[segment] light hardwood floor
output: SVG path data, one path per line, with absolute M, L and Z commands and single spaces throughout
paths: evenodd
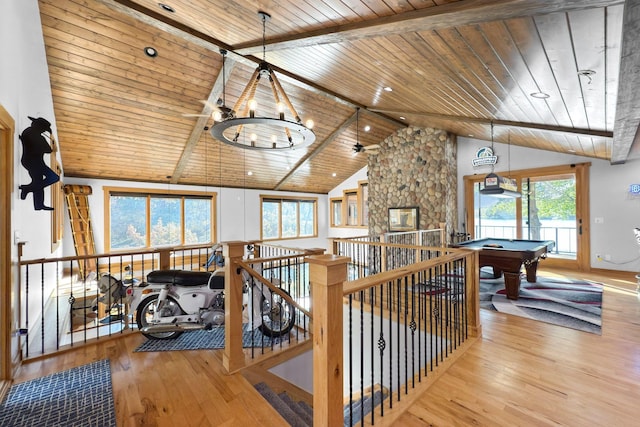
M 605 284 L 602 335 L 596 335 L 493 312 L 481 311 L 483 336 L 418 399 L 393 425 L 398 426 L 588 426 L 640 426 L 640 301 L 635 291 L 636 284 L 632 274 L 587 275 L 582 273 L 541 270 L 540 275 L 561 274 L 599 281 Z M 221 351 L 194 351 L 139 353 L 132 352 L 144 339 L 140 334 L 120 338 L 25 364 L 17 381 L 23 381 L 104 358 L 111 359 L 113 388 L 118 426 L 283 426 L 285 422 L 258 394 L 243 375 L 226 375 L 221 366 Z
M 396 421 L 395 426 L 612 426 L 619 427 L 640 425 L 640 303 L 633 274 L 588 275 L 575 272 L 563 272 L 569 276 L 595 280 L 606 284 L 603 297 L 602 335 L 596 335 L 503 314 L 481 310 L 483 336 Z

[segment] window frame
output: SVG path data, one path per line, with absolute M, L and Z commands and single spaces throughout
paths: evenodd
M 343 198 L 341 197 L 330 198 L 330 227 L 343 227 L 343 222 L 342 217 L 343 219 L 342 208 Z M 336 207 L 337 204 L 337 209 Z
M 114 252 L 135 250 L 140 249 L 150 249 L 156 247 L 150 245 L 151 234 L 150 230 L 151 226 L 151 218 L 150 201 L 152 197 L 163 197 L 180 198 L 180 210 L 181 232 L 179 245 L 166 245 L 170 247 L 185 247 L 209 245 L 216 241 L 217 231 L 217 211 L 216 207 L 217 193 L 215 192 L 155 189 L 145 188 L 115 187 L 103 187 L 104 201 L 104 248 L 107 253 L 111 252 L 111 196 L 137 196 L 146 198 L 145 209 L 145 219 L 146 223 L 145 238 L 145 246 L 137 248 L 115 249 Z M 184 201 L 189 198 L 200 199 L 209 199 L 211 212 L 210 237 L 210 241 L 196 244 L 184 244 L 185 232 L 185 220 Z
M 290 240 L 297 239 L 314 238 L 318 237 L 318 197 L 305 197 L 264 195 L 260 195 L 260 240 L 263 241 Z M 263 234 L 264 226 L 263 207 L 264 201 L 272 203 L 276 202 L 280 204 L 279 212 L 277 237 L 271 238 L 265 238 Z M 282 218 L 283 213 L 282 206 L 282 201 L 291 202 L 297 202 L 296 209 L 297 215 L 296 236 L 290 237 L 283 237 L 282 224 L 283 223 Z M 301 226 L 300 221 L 300 202 L 309 203 L 309 202 L 313 203 L 313 235 L 300 235 Z
M 336 228 L 368 228 L 368 180 L 358 181 L 358 188 L 344 189 L 342 197 L 331 198 L 329 203 L 330 217 L 330 226 Z M 356 201 L 355 211 L 356 219 L 355 224 L 350 224 L 350 219 L 349 200 L 354 197 Z M 341 207 L 340 213 L 340 224 L 336 224 L 334 217 L 334 205 L 340 203 Z

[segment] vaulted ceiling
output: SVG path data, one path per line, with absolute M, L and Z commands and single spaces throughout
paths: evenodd
M 640 157 L 640 144 L 636 137 L 640 116 L 640 1 L 571 0 L 273 0 L 222 2 L 198 0 L 39 0 L 62 162 L 66 176 L 325 193 L 367 164 L 367 153 L 352 152 L 357 139 L 364 146 L 376 144 L 403 126 L 437 127 L 458 135 L 482 139 L 494 141 L 622 163 Z M 270 63 L 301 119 L 314 119 L 316 139 L 312 145 L 294 150 L 248 150 L 219 142 L 206 129 L 212 125 L 211 107 L 220 97 L 233 106 L 262 58 Z M 268 84 L 255 93 L 259 102 L 271 96 Z M 155 48 L 157 57 L 146 56 L 145 47 Z M 272 16 L 263 26 L 260 10 Z M 228 52 L 223 66 L 222 48 Z

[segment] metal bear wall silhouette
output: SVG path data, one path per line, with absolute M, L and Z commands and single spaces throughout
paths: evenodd
M 29 192 L 33 193 L 33 202 L 35 210 L 51 210 L 55 209 L 44 205 L 44 188 L 59 181 L 60 179 L 58 174 L 48 167 L 44 160 L 44 155 L 52 153 L 52 148 L 42 134 L 47 131 L 52 139 L 50 122 L 41 117 L 35 118 L 28 116 L 31 121 L 31 126 L 27 127 L 19 137 L 22 142 L 23 151 L 21 159 L 22 164 L 28 172 L 31 178 L 31 183 L 18 186 L 21 191 L 20 196 L 22 200 L 26 199 Z

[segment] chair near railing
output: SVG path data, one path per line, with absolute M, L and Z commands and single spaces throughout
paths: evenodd
M 433 381 L 434 371 L 456 357 L 472 338 L 480 336 L 478 254 L 472 252 L 440 248 L 441 255 L 396 269 L 364 276 L 355 280 L 349 280 L 349 266 L 355 263 L 351 256 L 326 255 L 309 257 L 311 283 L 314 300 L 313 310 L 314 388 L 314 425 L 352 425 L 367 418 L 367 423 L 374 424 L 376 417 L 381 417 L 403 398 L 408 399 Z M 379 406 L 366 414 L 364 405 L 357 399 L 371 389 L 382 391 L 373 395 L 373 405 Z M 351 250 L 362 244 L 381 248 L 380 243 L 359 241 L 351 246 Z M 413 247 L 413 256 L 417 258 L 423 248 Z M 409 253 L 408 245 L 398 245 L 400 249 Z M 343 406 L 345 391 L 348 397 L 347 409 Z

